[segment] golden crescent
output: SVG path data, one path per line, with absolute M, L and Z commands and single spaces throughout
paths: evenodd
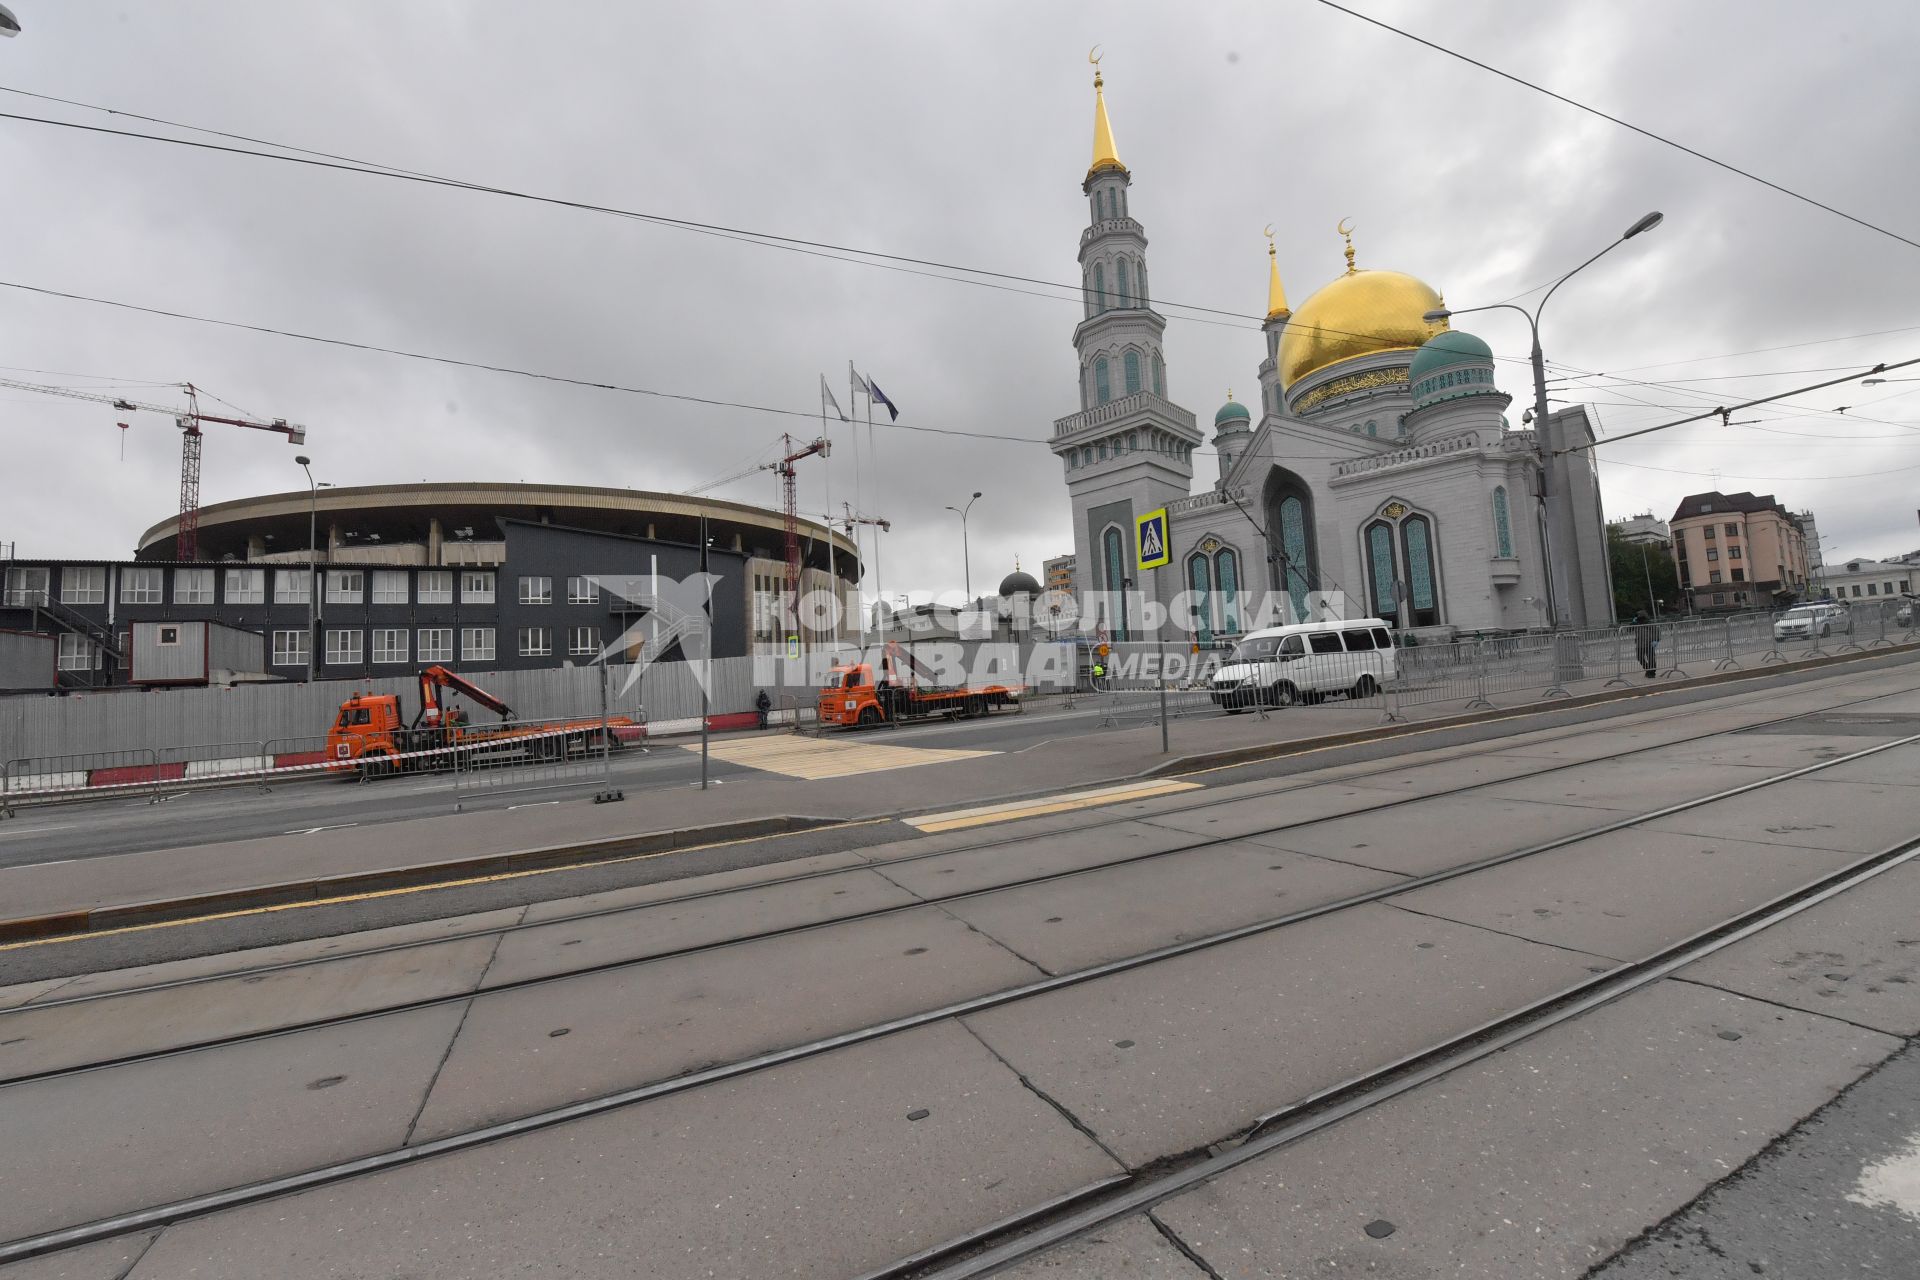
M 1353 228 L 1351 225 L 1352 219 L 1349 217 L 1342 219 L 1335 229 L 1344 236 L 1350 235 Z
M 1274 224 L 1268 223 L 1263 230 L 1264 236 L 1270 240 L 1273 239 L 1275 232 Z
M 1100 64 L 1102 55 L 1102 46 L 1097 44 L 1090 49 L 1088 56 L 1088 61 L 1097 67 Z

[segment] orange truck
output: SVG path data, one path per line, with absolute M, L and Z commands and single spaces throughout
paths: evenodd
M 405 720 L 397 694 L 356 694 L 342 703 L 327 735 L 327 761 L 332 768 L 365 776 L 450 769 L 463 757 L 485 755 L 489 760 L 512 757 L 549 760 L 599 751 L 603 740 L 611 752 L 644 738 L 646 727 L 625 716 L 522 723 L 505 702 L 445 667 L 436 665 L 419 672 L 420 709 L 411 720 Z M 457 703 L 442 704 L 441 691 L 462 695 L 503 718 L 498 723 L 475 725 Z
M 872 661 L 858 661 L 831 668 L 827 684 L 818 692 L 817 713 L 820 724 L 846 727 L 875 725 L 936 716 L 963 718 L 985 715 L 995 709 L 1019 704 L 1021 685 L 943 685 L 921 682 L 926 669 L 897 643 L 888 643 L 882 651 L 877 673 Z

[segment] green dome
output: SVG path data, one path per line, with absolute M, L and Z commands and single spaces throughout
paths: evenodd
M 1491 363 L 1493 357 L 1490 347 L 1476 336 L 1457 330 L 1449 330 L 1436 335 L 1423 344 L 1415 355 L 1409 367 L 1409 382 L 1416 383 L 1430 373 L 1462 363 L 1483 361 Z
M 1250 423 L 1251 419 L 1250 411 L 1243 405 L 1230 399 L 1217 411 L 1214 422 L 1217 429 L 1225 427 L 1230 422 Z

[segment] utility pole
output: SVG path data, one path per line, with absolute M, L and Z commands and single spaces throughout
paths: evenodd
M 949 505 L 944 508 L 960 515 L 962 521 L 963 537 L 963 562 L 966 593 L 969 606 L 973 603 L 970 580 L 970 554 L 967 523 L 971 506 L 983 495 L 980 491 L 974 491 L 964 508 Z

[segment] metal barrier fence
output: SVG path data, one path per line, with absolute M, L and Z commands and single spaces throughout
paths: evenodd
M 1847 630 L 1795 639 L 1776 638 L 1776 613 L 1748 613 L 1555 633 L 1539 632 L 1461 639 L 1441 644 L 1394 643 L 1390 664 L 1381 650 L 1307 653 L 1290 663 L 1266 663 L 1261 668 L 1268 683 L 1221 691 L 1210 688 L 1210 677 L 1229 657 L 1216 652 L 1168 683 L 1168 717 L 1250 711 L 1264 718 L 1278 708 L 1374 708 L 1385 722 L 1404 719 L 1414 710 L 1454 703 L 1461 710 L 1488 709 L 1501 699 L 1512 705 L 1524 700 L 1546 701 L 1656 680 L 1675 680 L 1762 665 L 1796 663 L 1837 653 L 1894 648 L 1920 640 L 1908 604 L 1908 624 L 1896 621 L 1902 600 L 1854 606 Z M 1095 683 L 1104 727 L 1130 727 L 1157 721 L 1160 711 L 1158 682 L 1133 662 L 1118 669 L 1135 673 Z M 1127 647 L 1152 653 L 1152 645 Z
M 611 722 L 594 723 L 577 720 L 517 721 L 498 735 L 460 747 L 451 754 L 451 768 L 456 809 L 477 796 L 598 786 L 597 801 L 621 798 L 612 781 L 611 761 L 626 745 Z

